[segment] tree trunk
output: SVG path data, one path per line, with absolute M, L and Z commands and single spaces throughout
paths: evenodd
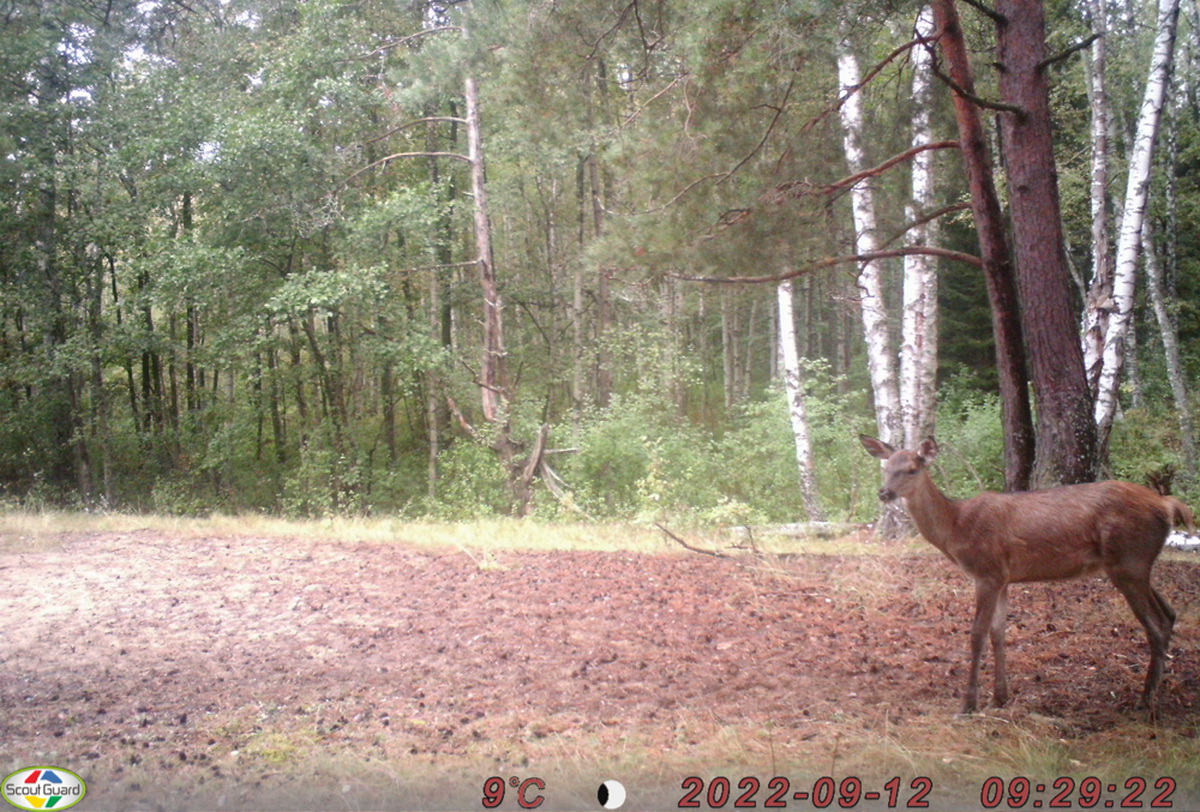
M 482 141 L 482 130 L 477 81 L 470 74 L 465 80 L 465 88 L 468 154 L 470 160 L 472 193 L 474 198 L 474 233 L 484 312 L 484 346 L 480 385 L 484 419 L 491 424 L 506 420 L 506 402 L 508 397 L 507 358 L 504 341 L 503 318 L 503 302 L 499 289 L 491 241 L 490 215 Z
M 1050 113 L 1042 0 L 999 0 L 997 10 L 1004 20 L 998 23 L 999 88 L 1003 102 L 1019 109 L 1001 116 L 1005 165 L 1007 170 L 1021 318 L 1037 402 L 1037 428 L 1034 479 L 1038 486 L 1092 481 L 1096 472 L 1096 431 L 1090 416 L 1092 401 L 1085 375 L 1072 284 L 1065 252 Z
M 815 466 L 810 437 L 810 433 L 797 349 L 792 284 L 789 279 L 780 283 L 777 288 L 780 353 L 800 479 L 807 514 L 809 521 L 824 521 L 824 516 L 820 503 L 815 477 Z
M 1147 285 L 1162 340 L 1168 377 L 1176 407 L 1185 462 L 1188 478 L 1194 480 L 1197 475 L 1197 445 L 1185 375 L 1180 357 L 1177 331 L 1166 302 L 1162 269 L 1155 250 L 1151 225 L 1147 218 L 1143 233 Z
M 900 359 L 900 396 L 902 406 L 905 448 L 915 448 L 922 438 L 934 435 L 937 355 L 937 271 L 932 257 L 916 254 L 905 257 L 904 268 L 902 340 Z M 913 50 L 913 148 L 920 147 L 932 142 L 930 119 L 931 106 L 929 53 L 923 46 Z M 915 156 L 912 165 L 912 192 L 907 211 L 908 222 L 914 222 L 932 207 L 934 186 L 932 152 L 924 151 Z M 931 223 L 909 230 L 906 236 L 907 246 L 928 246 L 934 241 L 934 228 Z M 916 27 L 918 36 L 929 38 L 933 33 L 932 11 L 927 8 L 920 13 Z
M 1091 0 L 1092 33 L 1100 35 L 1092 44 L 1088 76 L 1090 103 L 1092 113 L 1091 126 L 1092 150 L 1090 194 L 1092 229 L 1092 276 L 1085 304 L 1083 323 L 1083 348 L 1085 371 L 1091 393 L 1095 394 L 1100 370 L 1104 339 L 1107 332 L 1112 290 L 1111 218 L 1108 204 L 1110 103 L 1106 81 L 1107 30 L 1105 0 Z
M 1108 442 L 1118 403 L 1118 389 L 1125 352 L 1125 342 L 1132 318 L 1137 261 L 1152 172 L 1152 163 L 1166 90 L 1171 75 L 1180 0 L 1160 0 L 1156 37 L 1129 165 L 1125 197 L 1116 254 L 1113 288 L 1113 310 L 1105 342 L 1095 404 L 1094 418 L 1102 452 L 1106 454 Z
M 972 209 L 977 228 L 991 309 L 1002 403 L 1005 441 L 1005 486 L 1008 491 L 1026 490 L 1033 470 L 1034 436 L 1017 293 L 1005 225 L 995 185 L 990 154 L 978 108 L 965 94 L 974 95 L 974 83 L 962 30 L 953 0 L 935 0 L 933 6 L 940 44 L 947 61 L 950 78 L 961 91 L 954 94 L 956 116 L 970 189 Z
M 859 299 L 862 321 L 867 347 L 867 360 L 874 397 L 877 426 L 880 438 L 891 444 L 899 443 L 901 438 L 899 391 L 893 354 L 888 334 L 889 316 L 883 292 L 883 267 L 879 260 L 863 263 L 858 276 Z M 858 61 L 847 43 L 843 42 L 838 45 L 837 57 L 839 82 L 843 102 L 840 109 L 846 160 L 851 173 L 859 173 L 869 168 L 862 142 L 863 121 Z M 867 178 L 851 188 L 856 254 L 874 253 L 878 244 L 874 206 L 873 178 Z

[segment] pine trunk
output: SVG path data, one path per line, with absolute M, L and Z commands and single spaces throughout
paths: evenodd
M 1085 375 L 1083 356 L 1078 331 L 1078 313 L 1065 251 L 1049 101 L 1043 9 L 1041 0 L 1000 0 L 995 9 L 1004 20 L 998 24 L 999 87 L 1002 100 L 1020 112 L 1006 112 L 1001 118 L 1022 326 L 1037 403 L 1037 428 L 1034 479 L 1037 486 L 1090 482 L 1096 474 L 1096 431 L 1090 416 L 1092 400 Z
M 1008 491 L 1027 490 L 1033 467 L 1034 435 L 1016 287 L 1005 224 L 995 185 L 990 154 L 978 107 L 962 93 L 955 93 L 954 100 L 960 140 L 970 188 L 972 209 L 978 233 L 991 310 L 1002 401 L 1005 444 L 1005 486 Z M 949 74 L 955 85 L 967 94 L 974 95 L 974 83 L 962 30 L 953 0 L 936 0 L 933 4 L 940 45 L 946 60 Z

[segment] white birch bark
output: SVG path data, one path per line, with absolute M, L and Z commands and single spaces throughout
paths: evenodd
M 1093 33 L 1101 36 L 1092 43 L 1088 74 L 1091 112 L 1091 132 L 1092 150 L 1090 191 L 1093 269 L 1083 316 L 1082 344 L 1086 374 L 1092 393 L 1096 392 L 1109 314 L 1112 304 L 1112 288 L 1111 219 L 1108 207 L 1110 106 L 1106 83 L 1106 19 L 1105 0 L 1090 0 Z
M 1118 389 L 1125 351 L 1125 340 L 1132 316 L 1138 254 L 1151 177 L 1152 162 L 1163 105 L 1172 67 L 1180 0 L 1160 0 L 1155 40 L 1149 72 L 1130 159 L 1124 206 L 1117 246 L 1113 286 L 1113 307 L 1105 339 L 1094 413 L 1102 446 L 1106 445 L 1118 404 Z
M 867 347 L 868 365 L 873 390 L 879 438 L 891 444 L 901 443 L 900 402 L 895 363 L 888 335 L 889 316 L 883 294 L 883 268 L 881 260 L 863 263 L 857 279 L 862 320 Z M 857 173 L 869 168 L 862 144 L 863 114 L 859 90 L 860 74 L 858 62 L 847 43 L 839 43 L 837 51 L 838 74 L 843 102 L 840 109 L 845 155 L 850 172 Z M 876 251 L 878 242 L 872 184 L 874 179 L 866 178 L 851 188 L 851 200 L 855 230 L 855 250 L 859 255 Z
M 800 371 L 793 306 L 793 293 L 791 280 L 785 280 L 777 285 L 779 348 L 799 471 L 799 477 L 809 521 L 823 521 L 824 517 L 819 500 L 815 477 L 815 464 L 811 445 L 809 425 Z
M 915 448 L 921 439 L 934 434 L 937 351 L 937 272 L 932 258 L 924 255 L 905 256 L 904 269 L 902 338 L 900 357 L 900 398 L 903 417 L 904 448 Z M 914 102 L 912 145 L 915 149 L 931 142 L 930 105 L 931 72 L 929 51 L 922 46 L 912 50 L 913 75 L 912 96 Z M 907 209 L 907 218 L 911 223 L 930 210 L 933 200 L 933 160 L 931 150 L 917 153 L 912 163 L 912 193 Z M 906 238 L 907 246 L 928 246 L 934 241 L 935 227 L 927 223 L 908 231 Z M 932 37 L 934 30 L 932 8 L 926 7 L 920 12 L 915 30 L 921 38 Z

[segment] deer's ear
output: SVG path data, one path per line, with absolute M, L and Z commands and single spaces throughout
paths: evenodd
M 879 440 L 860 433 L 860 441 L 868 453 L 875 457 L 885 460 L 889 458 L 895 453 L 895 449 L 890 445 Z
M 934 438 L 930 437 L 922 441 L 918 449 L 919 455 L 927 461 L 931 461 L 936 458 L 939 452 L 938 444 Z

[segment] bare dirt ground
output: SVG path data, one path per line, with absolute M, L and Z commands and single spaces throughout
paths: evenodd
M 969 581 L 938 555 L 804 556 L 741 563 L 688 554 L 432 551 L 407 545 L 268 538 L 177 537 L 146 530 L 127 533 L 66 533 L 36 551 L 0 554 L 0 765 L 5 772 L 43 763 L 73 769 L 89 782 L 89 795 L 79 809 L 344 809 L 481 808 L 486 779 L 503 778 L 508 794 L 500 809 L 521 808 L 510 779 L 543 781 L 527 787 L 526 802 L 544 795 L 543 808 L 595 808 L 598 782 L 617 777 L 631 792 L 626 809 L 677 806 L 686 776 L 758 776 L 763 785 L 790 769 L 797 789 L 821 775 L 856 776 L 878 791 L 889 774 L 903 778 L 902 807 L 912 779 L 934 768 L 933 808 L 963 808 L 946 784 L 957 776 L 977 807 L 981 777 L 1041 768 L 1039 779 L 1102 773 L 1110 756 L 1126 775 L 1148 779 L 1147 809 L 1156 779 L 1178 770 L 1174 809 L 1187 809 L 1199 795 L 1195 762 L 1177 759 L 1200 745 L 1200 564 L 1178 557 L 1158 563 L 1155 582 L 1180 615 L 1158 718 L 1134 711 L 1148 653 L 1141 631 L 1116 592 L 1103 579 L 1013 588 L 1009 628 L 1010 708 L 957 719 L 972 598 Z M 887 809 L 884 799 L 847 805 L 855 809 Z M 1101 799 L 1121 803 L 1124 788 Z M 788 797 L 788 809 L 814 808 Z

